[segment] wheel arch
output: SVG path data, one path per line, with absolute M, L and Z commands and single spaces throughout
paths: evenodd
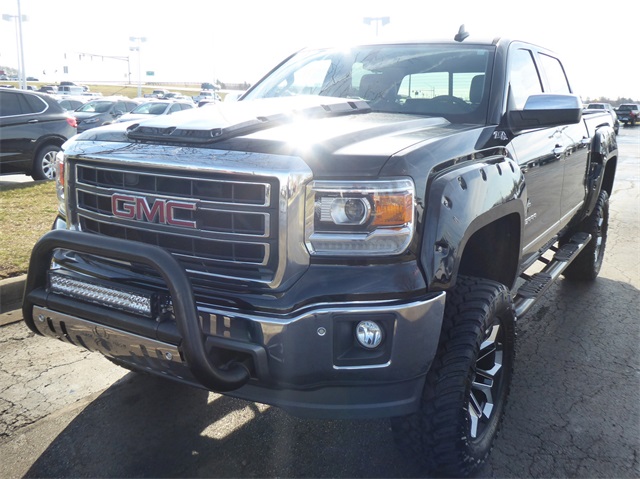
M 526 204 L 524 178 L 518 165 L 509 158 L 503 157 L 480 161 L 456 170 L 449 171 L 431 182 L 426 210 L 425 230 L 421 251 L 421 261 L 429 287 L 434 290 L 446 290 L 454 285 L 458 274 L 462 274 L 494 280 L 511 287 L 515 281 L 519 263 Z
M 510 288 L 514 286 L 518 271 L 521 245 L 521 216 L 515 212 L 501 217 L 475 230 L 463 246 L 462 255 L 456 275 L 472 276 L 496 281 Z
M 67 140 L 63 137 L 57 136 L 51 135 L 53 136 L 48 136 L 40 138 L 37 143 L 34 149 L 34 154 L 33 159 L 34 161 L 40 152 L 44 147 L 52 145 L 57 147 L 61 147 Z
M 601 190 L 605 190 L 611 197 L 617 166 L 618 149 L 616 136 L 613 128 L 607 126 L 596 129 L 591 148 L 587 182 L 588 193 L 584 217 L 588 216 L 593 210 L 598 199 Z

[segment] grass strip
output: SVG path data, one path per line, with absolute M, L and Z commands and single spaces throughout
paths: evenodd
M 45 233 L 50 230 L 56 215 L 58 206 L 55 189 L 55 182 L 50 181 L 21 184 L 0 187 L 0 279 L 16 276 L 27 272 L 31 250 L 38 239 Z

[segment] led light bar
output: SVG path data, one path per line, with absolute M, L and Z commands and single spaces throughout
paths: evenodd
M 50 272 L 49 275 L 49 292 L 96 304 L 98 305 L 152 318 L 153 317 L 152 304 L 152 294 L 145 294 L 138 291 L 119 290 L 109 286 L 101 285 L 70 277 L 66 275 Z

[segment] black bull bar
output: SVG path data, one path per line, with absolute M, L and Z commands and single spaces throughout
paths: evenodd
M 240 363 L 231 363 L 227 369 L 222 369 L 213 363 L 205 347 L 205 336 L 201 330 L 191 284 L 185 270 L 169 252 L 159 247 L 137 242 L 67 230 L 53 230 L 44 235 L 35 245 L 31 255 L 23 302 L 23 317 L 29 328 L 36 333 L 41 334 L 36 327 L 33 316 L 34 298 L 39 295 L 32 295 L 33 291 L 46 289 L 48 271 L 50 267 L 54 250 L 63 249 L 141 264 L 154 269 L 163 279 L 168 287 L 172 300 L 177 329 L 182 339 L 180 346 L 186 363 L 194 376 L 201 384 L 209 389 L 222 392 L 236 389 L 244 385 L 251 378 L 248 369 Z

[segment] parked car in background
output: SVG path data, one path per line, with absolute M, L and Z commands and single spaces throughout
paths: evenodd
M 54 94 L 56 94 L 58 90 L 57 86 L 53 85 L 42 85 L 37 91 L 45 93 Z
M 220 95 L 217 93 L 211 90 L 203 90 L 197 95 L 193 97 L 193 101 L 197 103 L 201 102 L 202 101 L 211 101 L 215 102 L 222 101 Z
M 81 95 L 85 92 L 84 88 L 80 86 L 64 85 L 60 85 L 58 88 L 57 94 L 64 95 Z
M 82 91 L 89 91 L 89 87 L 84 85 L 81 85 L 71 81 L 61 81 L 59 85 L 62 87 L 63 86 L 65 86 L 78 87 L 82 89 Z
M 615 133 L 618 134 L 620 122 L 614 109 L 611 104 L 607 103 L 590 103 L 585 106 L 584 113 L 588 114 L 595 111 L 602 112 L 602 109 L 611 115 L 612 120 Z
M 129 112 L 117 119 L 116 122 L 122 122 L 146 119 L 161 115 L 166 115 L 185 110 L 194 108 L 194 104 L 191 102 L 166 100 L 150 100 L 139 105 Z
M 77 120 L 77 124 L 78 132 L 82 132 L 95 127 L 106 125 L 112 123 L 126 113 L 134 109 L 139 103 L 128 98 L 122 97 L 105 97 L 100 99 L 90 101 L 79 108 L 74 114 Z
M 640 105 L 628 103 L 629 104 L 622 104 L 618 107 L 616 111 L 618 119 L 626 125 L 630 123 L 633 127 L 640 119 Z
M 163 98 L 163 99 L 182 100 L 193 102 L 193 98 L 192 98 L 181 93 L 175 92 L 170 92 L 166 94 L 165 94 Z
M 63 143 L 76 134 L 76 119 L 66 113 L 56 100 L 49 95 L 17 89 L 1 89 L 0 95 L 0 172 L 25 172 L 37 180 L 55 179 L 55 158 Z
M 66 111 L 74 111 L 79 108 L 86 103 L 90 99 L 81 97 L 63 97 L 59 98 L 56 98 L 61 107 Z
M 164 89 L 155 89 L 150 95 L 144 95 L 151 98 L 155 97 L 156 98 L 164 98 L 166 94 L 170 93 L 168 90 Z

